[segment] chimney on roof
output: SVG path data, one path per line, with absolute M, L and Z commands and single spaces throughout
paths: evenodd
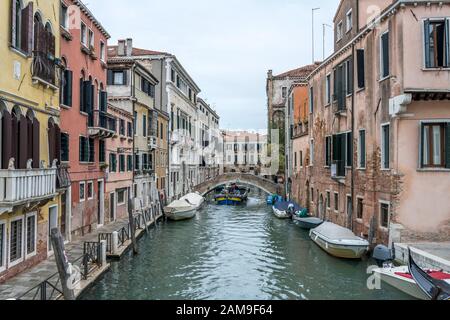
M 132 38 L 127 38 L 126 43 L 126 54 L 128 57 L 132 56 L 133 42 Z
M 268 71 L 267 76 L 269 79 L 273 77 L 273 70 L 271 69 L 269 70 Z
M 119 40 L 118 43 L 118 53 L 117 51 L 118 56 L 125 56 L 125 51 L 126 41 L 124 40 Z

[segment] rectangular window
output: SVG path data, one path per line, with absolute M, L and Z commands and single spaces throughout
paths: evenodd
M 93 138 L 89 138 L 88 141 L 88 162 L 93 163 L 95 162 L 95 140 Z
M 390 74 L 390 64 L 389 43 L 389 32 L 385 32 L 381 37 L 380 44 L 380 55 L 381 53 L 380 62 L 380 71 L 381 77 L 382 79 L 388 77 Z
M 10 225 L 9 254 L 9 260 L 11 263 L 18 262 L 23 258 L 23 218 L 21 218 L 11 221 Z
M 119 119 L 119 131 L 120 135 L 125 136 L 125 120 L 123 119 Z
M 349 95 L 353 93 L 353 61 L 354 60 L 350 59 L 345 62 L 346 80 L 346 91 L 347 95 Z
M 142 157 L 138 154 L 135 154 L 135 165 L 134 167 L 135 171 L 139 171 L 141 169 L 140 162 L 140 157 Z
M 105 43 L 102 41 L 100 41 L 100 60 L 104 62 L 105 62 L 105 48 L 106 50 Z
M 63 28 L 67 30 L 69 29 L 68 20 L 68 8 L 65 4 L 61 3 L 60 12 L 60 24 Z
M 85 200 L 85 182 L 80 182 L 79 185 L 79 198 L 80 202 L 86 201 Z
M 66 133 L 61 133 L 61 161 L 64 162 L 68 162 L 69 160 L 69 135 Z
M 364 208 L 363 199 L 361 198 L 357 198 L 357 219 L 363 219 L 363 212 Z
M 347 12 L 346 17 L 346 32 L 350 32 L 348 31 L 352 30 L 353 24 L 353 18 L 352 9 L 351 9 Z
M 337 42 L 338 42 L 342 39 L 343 35 L 343 23 L 341 20 L 337 25 L 336 30 Z
M 300 167 L 303 167 L 303 153 L 304 152 L 300 151 L 300 156 L 299 154 L 300 162 Z
M 127 83 L 127 70 L 108 70 L 108 77 L 107 81 L 108 85 L 126 85 Z
M 311 187 L 310 190 L 311 202 L 314 202 L 314 188 Z
M 346 198 L 346 202 L 347 216 L 351 216 L 352 214 L 353 208 L 352 197 L 349 195 L 347 195 Z
M 117 191 L 117 204 L 120 205 L 124 205 L 126 200 L 126 195 L 125 197 L 126 191 L 126 189 L 121 189 Z
M 386 125 L 382 125 L 381 130 L 382 134 L 381 139 L 381 162 L 382 169 L 389 169 L 390 167 L 390 125 L 388 124 L 384 124 Z
M 389 203 L 380 202 L 380 226 L 384 228 L 388 228 L 389 227 L 390 215 L 390 207 Z
M 132 124 L 131 122 L 127 122 L 127 135 L 128 137 L 132 137 L 133 133 Z
M 428 68 L 446 68 L 450 67 L 450 19 L 436 19 L 431 20 L 429 19 L 424 21 L 424 25 L 425 67 Z
M 117 155 L 114 153 L 110 153 L 109 160 L 109 172 L 117 172 Z
M 334 209 L 336 212 L 339 211 L 339 195 L 336 191 L 334 194 Z
M 129 171 L 129 172 L 133 170 L 133 166 L 132 155 L 127 155 L 127 171 Z
M 172 67 L 171 72 L 171 82 L 174 83 L 175 83 L 176 75 L 175 76 L 175 71 Z
M 325 100 L 327 105 L 331 103 L 331 74 L 328 74 L 326 77 L 325 92 L 325 96 L 326 94 Z
M 421 148 L 422 152 L 421 157 L 422 167 L 433 167 L 450 168 L 450 122 L 448 123 L 437 123 L 423 124 L 421 131 Z
M 89 29 L 88 36 L 89 34 L 89 46 L 92 51 L 94 48 L 94 35 L 93 31 Z
M 282 87 L 282 97 L 284 100 L 287 96 L 287 87 Z
M 89 200 L 93 199 L 94 195 L 94 185 L 92 181 L 89 181 L 87 184 L 87 194 L 88 200 Z
M 87 47 L 88 44 L 87 40 L 88 42 L 87 35 L 87 29 L 86 25 L 82 22 L 81 23 L 81 43 L 85 46 Z
M 365 53 L 364 49 L 358 49 L 357 52 L 357 76 L 358 88 L 360 89 L 365 87 Z
M 125 156 L 124 154 L 120 154 L 119 157 L 119 172 L 125 172 Z
M 60 103 L 65 106 L 68 107 L 72 107 L 72 101 L 73 79 L 73 73 L 70 69 L 66 69 L 61 72 L 61 73 L 60 94 Z
M 346 166 L 348 167 L 352 167 L 353 165 L 353 139 L 352 134 L 353 133 L 349 132 L 347 133 L 346 134 Z
M 360 130 L 359 133 L 359 138 L 358 157 L 358 164 L 360 169 L 364 169 L 366 166 L 366 141 L 365 137 L 366 133 L 365 130 Z
M 4 270 L 6 266 L 6 251 L 5 253 L 6 247 L 6 226 L 5 222 L 1 221 L 0 222 L 0 271 Z
M 310 113 L 313 113 L 314 111 L 314 90 L 312 86 L 310 89 L 309 95 L 310 107 Z
M 331 165 L 331 136 L 327 136 L 325 139 L 325 165 L 326 167 L 330 167 Z
M 314 142 L 312 139 L 310 142 L 310 165 L 313 166 L 314 162 Z
M 326 205 L 327 209 L 330 209 L 331 207 L 331 192 L 329 191 L 326 192 L 327 196 L 326 201 Z
M 36 251 L 36 229 L 37 225 L 36 214 L 31 214 L 26 216 L 26 255 L 28 256 L 34 254 Z
M 142 119 L 143 129 L 142 127 L 143 136 L 146 137 L 147 135 L 147 119 L 146 115 L 144 115 L 143 114 Z
M 86 137 L 80 136 L 79 139 L 79 161 L 82 162 L 88 162 L 88 155 L 89 151 L 88 146 L 88 140 Z
M 105 141 L 103 140 L 99 140 L 99 162 L 101 163 L 105 163 L 106 159 L 106 152 Z

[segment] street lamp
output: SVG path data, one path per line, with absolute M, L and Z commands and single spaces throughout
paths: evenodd
M 318 7 L 316 8 L 312 8 L 312 62 L 314 65 L 315 61 L 315 56 L 314 39 L 314 15 L 315 11 L 319 10 L 320 8 Z
M 325 23 L 323 23 L 323 59 L 322 61 L 326 60 L 325 59 L 325 41 L 326 27 L 330 27 L 328 28 L 332 29 L 334 28 L 330 25 Z

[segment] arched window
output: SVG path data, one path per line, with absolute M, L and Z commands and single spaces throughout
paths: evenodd
M 73 72 L 68 68 L 68 64 L 66 58 L 62 58 L 62 64 L 64 65 L 64 69 L 61 72 L 60 96 L 60 103 L 65 106 L 70 107 L 72 107 L 72 96 L 73 76 Z
M 33 72 L 33 77 L 35 77 L 46 82 L 55 85 L 55 75 L 56 71 L 55 60 L 55 36 L 53 35 L 51 23 L 47 22 L 44 27 L 42 20 L 42 18 L 38 12 L 34 16 L 34 49 Z

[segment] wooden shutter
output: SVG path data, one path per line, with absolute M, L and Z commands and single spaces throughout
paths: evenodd
M 357 78 L 358 84 L 358 88 L 364 88 L 365 86 L 365 61 L 364 50 L 360 49 L 362 50 L 357 50 L 357 74 L 358 80 Z
M 33 157 L 32 150 L 33 152 L 33 143 L 32 145 L 33 137 L 33 123 L 31 119 L 27 117 L 26 119 L 27 121 L 27 159 L 32 159 Z
M 127 70 L 123 70 L 123 85 L 127 85 L 128 83 L 127 74 Z
M 10 1 L 11 3 L 11 45 L 14 46 L 15 46 L 16 42 L 16 30 L 17 26 L 16 15 L 16 0 L 12 0 Z
M 449 121 L 446 125 L 445 130 L 445 150 L 446 164 L 446 168 L 450 169 L 450 123 Z
M 425 56 L 425 67 L 429 68 L 432 67 L 431 61 L 430 48 L 430 20 L 428 19 L 424 21 L 424 36 Z
M 55 151 L 55 127 L 53 123 L 49 123 L 48 130 L 48 147 L 49 161 L 48 166 L 51 167 L 54 159 Z
M 1 122 L 2 120 L 2 156 L 1 154 L 2 160 L 2 169 L 8 169 L 9 160 L 13 157 L 12 142 L 13 142 L 12 133 L 13 135 L 12 126 L 12 118 L 11 114 L 6 111 L 4 111 L 2 117 Z
M 445 65 L 446 67 L 450 67 L 450 18 L 447 18 L 445 21 L 445 45 Z
M 83 81 L 83 107 L 82 111 L 88 113 L 89 113 L 89 110 L 91 110 L 92 106 L 91 107 L 92 101 L 92 86 L 90 81 Z
M 53 158 L 58 160 L 58 166 L 61 162 L 61 131 L 59 126 L 57 125 L 55 125 L 55 141 L 54 139 L 55 147 L 55 153 Z
M 100 104 L 99 108 L 101 111 L 106 112 L 107 110 L 107 92 L 105 91 L 100 91 Z
M 347 93 L 349 94 L 353 93 L 353 78 L 354 76 L 353 59 L 349 59 L 347 65 Z
M 22 14 L 21 16 L 22 20 L 21 25 L 21 49 L 30 56 L 32 52 L 33 38 L 33 24 L 34 20 L 33 11 L 33 2 L 30 2 L 27 7 L 22 10 Z
M 33 165 L 32 163 L 33 168 L 39 168 L 40 166 L 40 125 L 39 121 L 35 118 L 33 120 L 33 128 L 32 149 L 32 153 Z
M 12 148 L 12 153 L 11 157 L 15 159 L 15 167 L 18 168 L 19 166 L 19 158 L 18 160 L 19 151 L 18 147 L 19 141 L 19 123 L 16 116 L 12 113 L 12 122 L 11 120 L 12 128 L 12 142 L 11 140 Z
M 352 133 L 347 133 L 346 136 L 347 142 L 346 140 L 347 149 L 346 147 L 347 152 L 346 157 L 346 165 L 348 166 L 352 166 L 353 164 L 353 140 Z
M 383 160 L 384 164 L 384 168 L 389 168 L 390 166 L 390 127 L 391 126 L 387 125 L 383 127 L 385 135 L 384 136 L 384 158 Z
M 72 97 L 73 77 L 73 72 L 70 70 L 66 70 L 68 69 L 64 70 L 64 76 L 65 80 L 64 87 L 64 99 L 63 104 L 70 107 L 72 106 Z
M 382 76 L 385 77 L 389 76 L 390 72 L 389 68 L 390 64 L 389 58 L 389 33 L 385 33 L 382 37 L 382 49 L 383 65 L 383 72 Z
M 107 85 L 113 85 L 114 83 L 113 79 L 114 75 L 113 74 L 113 70 L 109 69 L 107 71 Z

